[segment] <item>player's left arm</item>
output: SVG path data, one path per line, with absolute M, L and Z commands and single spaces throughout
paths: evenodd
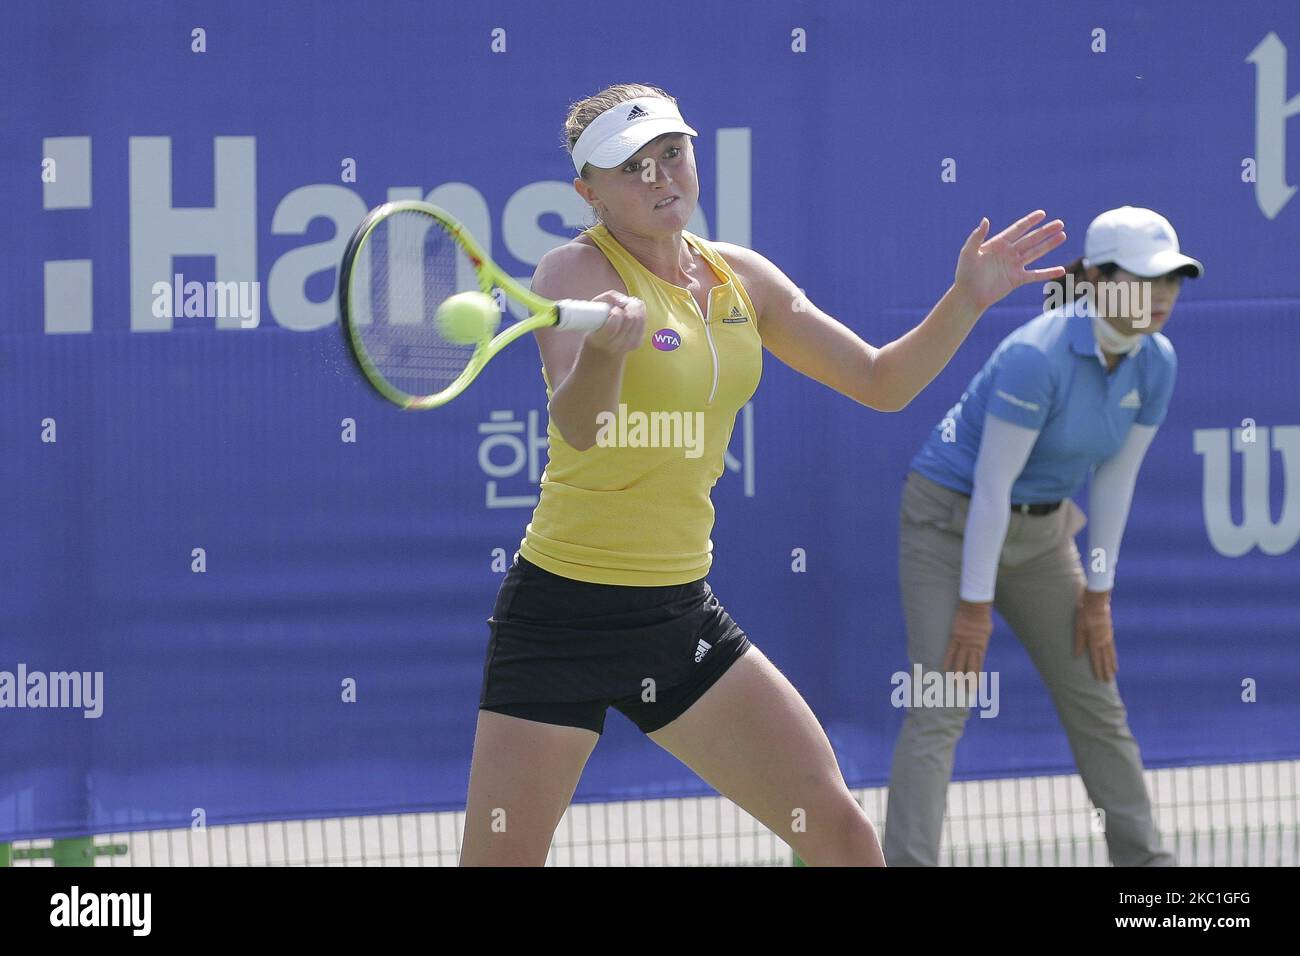
M 783 271 L 761 254 L 743 247 L 721 242 L 713 244 L 740 276 L 758 315 L 756 319 L 763 346 L 786 365 L 866 406 L 882 411 L 896 411 L 907 402 L 898 403 L 881 380 L 877 366 L 879 350 L 808 300 Z
M 1038 226 L 1047 213 L 1037 210 L 990 238 L 987 218 L 968 236 L 960 251 L 954 282 L 918 327 L 878 349 L 813 304 L 778 267 L 757 252 L 727 243 L 717 244 L 724 257 L 741 265 L 751 299 L 759 312 L 758 327 L 765 347 L 785 364 L 867 406 L 882 411 L 900 411 L 941 372 L 986 309 L 1022 284 L 1058 278 L 1065 273 L 1062 267 L 1033 270 L 1026 267 L 1065 240 L 1061 220 Z

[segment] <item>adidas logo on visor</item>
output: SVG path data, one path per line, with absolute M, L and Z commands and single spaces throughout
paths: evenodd
M 638 104 L 635 104 L 625 119 L 629 121 L 631 120 L 644 117 L 651 115 Z

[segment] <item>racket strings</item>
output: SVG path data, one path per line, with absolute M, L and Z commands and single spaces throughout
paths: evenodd
M 443 301 L 454 294 L 479 288 L 476 273 L 461 244 L 432 217 L 416 212 L 398 212 L 377 225 L 361 249 L 351 296 L 355 328 L 362 348 L 374 369 L 396 388 L 414 397 L 438 394 L 460 376 L 476 351 L 476 344 L 460 344 L 444 337 L 434 315 Z

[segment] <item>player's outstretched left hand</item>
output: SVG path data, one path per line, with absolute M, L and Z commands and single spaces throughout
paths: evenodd
M 1060 266 L 1030 270 L 1025 268 L 1062 243 L 1066 238 L 1063 222 L 1059 219 L 1037 226 L 1047 216 L 1044 210 L 1035 210 L 994 236 L 986 239 L 990 222 L 985 217 L 967 239 L 961 250 L 957 267 L 955 286 L 978 310 L 983 311 L 1022 285 L 1034 282 L 1044 282 L 1064 276 L 1065 268 Z

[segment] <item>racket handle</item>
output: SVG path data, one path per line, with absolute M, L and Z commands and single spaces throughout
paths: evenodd
M 589 332 L 597 330 L 605 324 L 610 311 L 609 303 L 569 299 L 561 299 L 556 302 L 558 317 L 556 329 Z

